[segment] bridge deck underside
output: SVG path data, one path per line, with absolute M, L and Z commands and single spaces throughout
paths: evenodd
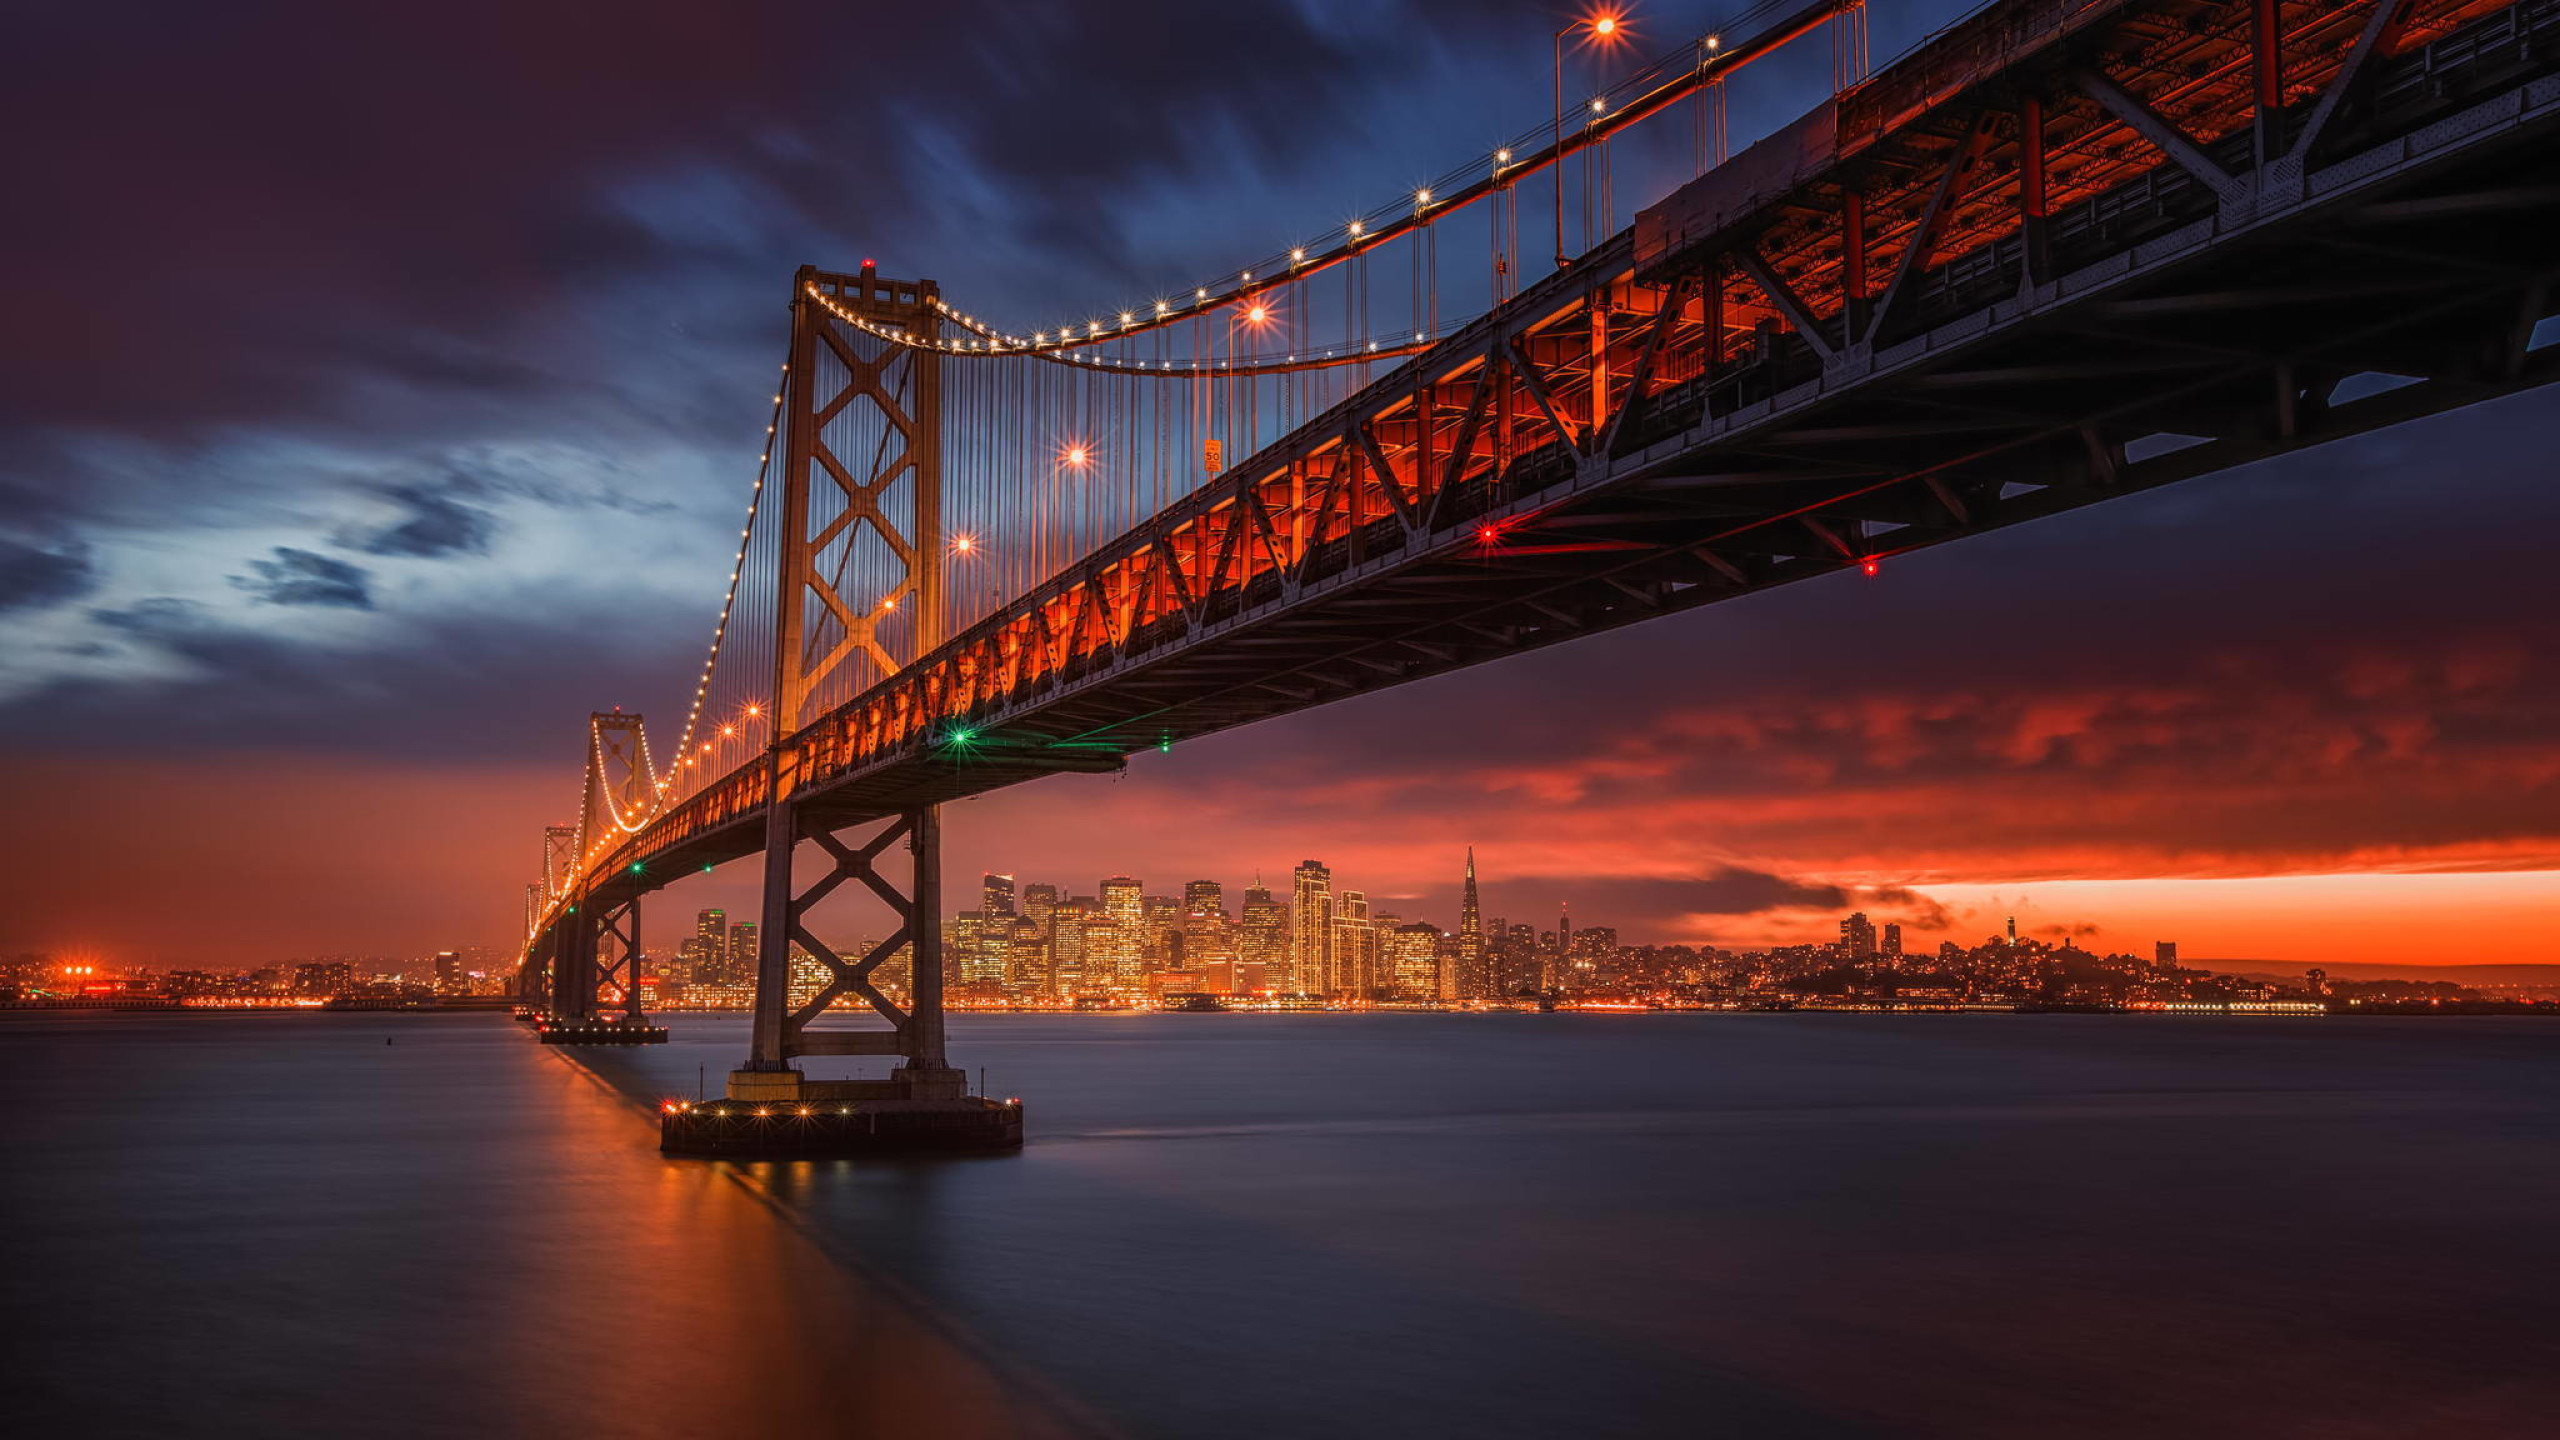
M 1232 495 L 1208 494 L 1113 548 L 1131 566 L 1162 561 L 1158 576 L 1105 595 L 1101 557 L 1073 587 L 982 625 L 801 735 L 799 803 L 821 823 L 849 824 L 1058 772 L 1113 770 L 1134 752 L 1980 533 L 2550 382 L 2560 349 L 2534 349 L 2560 250 L 2560 82 L 2542 73 L 2423 88 L 2413 108 L 2359 117 L 2309 166 L 2269 175 L 2234 164 L 2227 190 L 2159 198 L 2203 177 L 2158 157 L 2052 216 L 2062 254 L 2039 263 L 1997 236 L 1914 278 L 1899 327 L 1860 329 L 1872 301 L 1835 288 L 1826 308 L 1763 286 L 1763 297 L 1804 324 L 1743 327 L 1711 308 L 1791 211 L 1639 258 L 1627 234 L 1239 471 Z M 631 891 L 761 849 L 768 772 L 759 763 L 717 782 L 616 853 L 592 893 Z M 1315 484 L 1326 455 L 1353 495 L 1286 546 L 1257 487 Z M 2409 382 L 2355 399 L 2339 383 L 2379 373 Z M 1478 447 L 1498 408 L 1519 438 Z M 1559 340 L 1589 348 L 1569 365 L 1539 360 Z M 2234 134 L 2215 145 L 2227 165 L 2248 139 Z M 1259 546 L 1275 560 L 1257 569 L 1234 558 Z M 1933 110 L 1912 131 L 1954 123 Z M 2170 435 L 2198 442 L 2154 454 Z

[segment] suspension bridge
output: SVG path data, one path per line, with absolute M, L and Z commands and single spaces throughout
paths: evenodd
M 639 902 L 653 888 L 736 859 L 764 857 L 752 1043 L 721 1101 L 669 1111 L 669 1150 L 805 1154 L 894 1132 L 915 1144 L 1019 1143 L 1020 1109 L 974 1097 L 944 1054 L 938 804 L 1047 775 L 1118 771 L 1132 753 L 1843 569 L 1875 574 L 1900 554 L 2549 383 L 2560 216 L 2560 0 L 1996 0 L 1882 67 L 1868 66 L 1864 0 L 1771 0 L 1583 97 L 1564 91 L 1565 55 L 1626 39 L 1608 15 L 1565 28 L 1548 122 L 1379 207 L 1168 295 L 1039 317 L 982 315 L 932 282 L 805 268 L 791 279 L 787 344 L 732 573 L 688 712 L 661 756 L 634 715 L 591 716 L 579 821 L 545 833 L 542 880 L 529 888 L 520 993 L 555 1042 L 663 1039 L 641 1010 Z M 1768 57 L 1827 44 L 1830 90 L 1796 121 L 1728 154 L 1727 86 L 1759 83 Z M 868 954 L 839 956 L 810 931 L 809 908 L 850 883 L 874 893 L 900 921 Z M 890 1080 L 813 1081 L 796 1059 L 896 1056 Z M 848 995 L 885 1023 L 847 1029 L 815 1023 Z M 790 991 L 795 946 L 828 975 L 812 996 Z M 876 978 L 898 954 L 913 967 L 902 1004 Z M 1620 224 L 1620 179 L 1653 199 Z

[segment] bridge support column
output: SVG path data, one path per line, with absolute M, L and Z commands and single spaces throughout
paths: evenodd
M 638 895 L 614 905 L 590 897 L 560 926 L 562 966 L 555 981 L 555 1003 L 550 1017 L 536 1031 L 544 1044 L 663 1044 L 670 1036 L 665 1027 L 648 1024 L 639 1000 L 638 985 L 641 963 Z M 621 1015 L 610 1019 L 598 1015 L 597 990 L 607 984 L 614 986 Z M 610 948 L 609 960 L 599 953 Z
M 794 861 L 799 835 L 796 807 L 782 795 L 786 787 L 778 785 L 765 817 L 764 864 L 750 1050 L 744 1071 L 787 1073 L 790 1069 L 784 1047 L 792 927 L 796 919 Z M 733 1075 L 732 1092 L 738 1085 Z
M 581 904 L 565 911 L 559 928 L 558 949 L 553 978 L 552 1014 L 562 1021 L 583 1022 L 593 1017 L 597 978 L 595 965 L 596 925 L 590 904 Z
M 800 820 L 793 807 L 781 806 L 770 823 L 767 880 L 759 954 L 754 1031 L 747 1063 L 730 1075 L 728 1097 L 738 1101 L 795 1101 L 815 1097 L 843 1100 L 968 1103 L 965 1074 L 947 1064 L 943 1001 L 945 972 L 938 806 L 926 806 L 891 817 L 858 843 Z M 840 956 L 810 929 L 809 911 L 849 880 L 865 886 L 899 918 L 897 928 L 856 960 Z M 876 1055 L 899 1057 L 902 1063 L 882 1082 L 811 1082 L 791 1064 L 801 1056 Z M 862 998 L 888 1029 L 814 1030 L 809 1027 L 847 993 Z M 790 990 L 791 959 L 796 950 L 816 960 L 830 975 L 815 995 L 794 1005 Z M 911 983 L 903 1006 L 874 981 L 879 968 L 903 951 L 909 955 Z M 804 889 L 799 887 L 790 856 L 800 840 L 812 841 L 832 863 Z M 903 891 L 876 863 L 899 840 L 905 840 L 913 868 Z

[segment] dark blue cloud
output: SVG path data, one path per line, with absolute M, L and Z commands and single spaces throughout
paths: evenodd
M 457 554 L 486 554 L 497 524 L 490 512 L 462 503 L 443 491 L 418 484 L 390 487 L 385 493 L 408 512 L 402 520 L 364 535 L 356 545 L 366 554 L 393 557 L 428 558 Z
M 294 547 L 278 546 L 273 551 L 274 558 L 249 561 L 253 575 L 229 577 L 232 584 L 264 603 L 291 606 L 315 606 L 371 609 L 374 605 L 368 588 L 369 572 L 353 564 Z
M 89 547 L 81 541 L 69 540 L 46 543 L 0 535 L 0 611 L 46 606 L 76 598 L 94 587 L 96 577 Z

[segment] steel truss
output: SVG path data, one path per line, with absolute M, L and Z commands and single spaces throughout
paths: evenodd
M 939 811 L 931 805 L 892 816 L 866 839 L 849 845 L 829 824 L 807 824 L 793 806 L 775 806 L 786 828 L 775 839 L 781 886 L 767 885 L 748 1070 L 779 1071 L 801 1056 L 891 1055 L 904 1057 L 909 1071 L 945 1071 Z M 857 960 L 848 962 L 811 931 L 809 912 L 848 881 L 858 881 L 897 915 L 897 927 Z M 887 1030 L 813 1030 L 809 1028 L 838 998 L 850 992 L 890 1024 Z M 795 1006 L 791 1003 L 789 955 L 795 945 L 817 960 L 830 975 L 815 995 Z M 903 949 L 912 956 L 909 1006 L 899 1007 L 873 982 L 876 971 Z M 801 838 L 813 843 L 830 865 L 804 889 L 794 887 L 791 865 Z M 913 862 L 910 883 L 903 893 L 877 866 L 882 855 L 903 839 Z

